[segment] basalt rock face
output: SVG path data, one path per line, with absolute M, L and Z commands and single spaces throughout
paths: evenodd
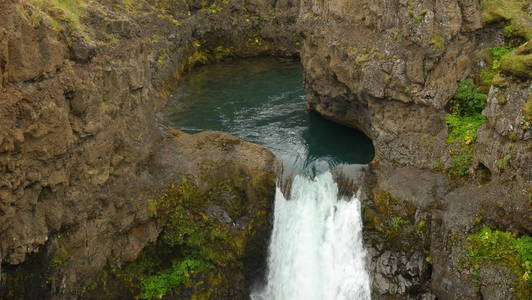
M 480 127 L 468 179 L 452 177 L 445 172 L 452 162 L 447 140 L 449 132 L 445 119 L 448 103 L 455 93 L 459 81 L 468 77 L 479 81 L 480 70 L 486 67 L 485 50 L 502 44 L 505 38 L 503 32 L 504 22 L 488 23 L 482 2 L 474 0 L 428 1 L 347 1 L 343 0 L 323 1 L 302 1 L 299 21 L 305 37 L 301 55 L 304 71 L 309 108 L 336 122 L 362 130 L 373 140 L 377 152 L 362 195 L 365 238 L 375 299 L 479 299 L 483 297 L 506 299 L 516 296 L 510 283 L 518 281 L 508 270 L 499 266 L 485 265 L 474 271 L 467 263 L 467 236 L 485 226 L 511 231 L 519 235 L 531 235 L 530 210 L 531 167 L 530 117 L 527 113 L 531 95 L 529 59 L 530 47 L 525 44 L 513 53 L 521 57 L 505 59 L 514 70 L 502 70 L 489 89 L 487 105 L 483 112 L 486 122 Z M 524 11 L 523 28 L 530 28 L 529 6 L 518 1 L 498 1 L 499 5 L 514 5 Z M 491 293 L 496 285 L 500 292 Z M 501 279 L 493 281 L 488 274 Z
M 9 0 L 0 4 L 0 298 L 42 295 L 47 297 L 76 298 L 111 258 L 120 261 L 132 261 L 147 244 L 156 240 L 161 228 L 148 214 L 147 201 L 156 197 L 169 182 L 185 175 L 174 167 L 192 160 L 177 150 L 174 139 L 161 124 L 156 112 L 164 106 L 170 88 L 184 70 L 196 64 L 209 62 L 228 56 L 245 56 L 263 54 L 294 55 L 297 51 L 299 38 L 293 29 L 298 7 L 293 1 L 259 2 L 229 2 L 134 1 L 71 1 L 71 6 L 58 6 L 56 2 Z M 169 162 L 163 165 L 155 163 L 165 156 Z M 35 282 L 30 290 L 24 284 L 25 280 Z
M 306 38 L 302 52 L 302 61 L 305 68 L 305 80 L 309 93 L 309 106 L 323 115 L 346 125 L 361 129 L 374 140 L 377 151 L 376 159 L 385 159 L 392 162 L 420 167 L 431 167 L 435 159 L 446 160 L 443 141 L 446 135 L 442 109 L 456 89 L 457 81 L 463 78 L 472 67 L 476 40 L 472 32 L 481 28 L 479 2 L 475 1 L 338 1 L 303 1 L 300 21 L 311 30 L 305 33 Z

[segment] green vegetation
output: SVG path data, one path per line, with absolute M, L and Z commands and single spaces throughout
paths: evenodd
M 476 274 L 480 274 L 480 267 L 484 265 L 496 264 L 504 266 L 513 271 L 516 277 L 514 285 L 515 289 L 514 291 L 515 295 L 518 299 L 531 299 L 532 295 L 532 283 L 531 279 L 532 273 L 532 237 L 528 236 L 518 237 L 510 232 L 499 231 L 484 227 L 480 232 L 470 235 L 467 239 L 468 262 Z
M 444 38 L 440 35 L 439 34 L 435 34 L 432 38 L 431 42 L 430 43 L 433 47 L 435 49 L 438 51 L 442 51 L 444 50 L 445 42 Z
M 391 227 L 396 230 L 400 229 L 402 225 L 408 224 L 409 222 L 401 217 L 393 217 L 391 224 Z
M 469 145 L 475 142 L 477 138 L 477 130 L 485 121 L 484 117 L 480 114 L 476 114 L 469 116 L 464 116 L 464 117 L 454 114 L 447 114 L 446 119 L 447 123 L 450 129 L 448 140 L 449 143 L 458 143 L 462 144 Z
M 487 95 L 480 92 L 479 87 L 475 85 L 471 79 L 465 79 L 460 82 L 458 88 L 454 97 L 449 101 L 450 109 L 451 113 L 458 116 L 472 116 L 479 113 L 483 110 L 486 105 Z
M 532 24 L 529 9 L 530 2 L 526 0 L 484 0 L 482 3 L 482 15 L 483 21 L 488 23 L 497 22 L 505 22 L 506 24 L 503 30 L 504 35 L 506 38 L 506 44 L 520 47 L 515 47 L 501 46 L 491 49 L 490 53 L 492 62 L 490 66 L 482 71 L 481 76 L 482 87 L 484 92 L 488 90 L 492 80 L 500 71 L 508 75 L 520 78 L 527 79 L 531 78 L 532 70 L 532 43 L 528 41 L 532 40 Z
M 484 22 L 488 23 L 505 21 L 510 24 L 505 29 L 505 33 L 520 37 L 526 40 L 532 39 L 532 28 L 529 21 L 530 16 L 526 10 L 529 4 L 529 0 L 484 0 L 482 3 L 482 18 Z
M 524 104 L 523 109 L 523 113 L 525 121 L 532 121 L 532 95 L 530 95 L 526 103 Z
M 164 225 L 161 233 L 157 241 L 145 249 L 136 260 L 122 267 L 112 266 L 107 276 L 112 276 L 117 279 L 135 295 L 142 299 L 151 299 L 160 298 L 172 292 L 178 292 L 184 288 L 192 288 L 195 294 L 209 298 L 209 293 L 218 286 L 227 284 L 223 271 L 237 272 L 242 266 L 237 259 L 244 254 L 244 245 L 240 236 L 236 236 L 228 227 L 204 213 L 208 204 L 211 199 L 218 199 L 220 194 L 228 195 L 235 201 L 243 196 L 230 182 L 221 182 L 213 189 L 203 192 L 190 180 L 185 178 L 178 184 L 172 184 L 160 198 L 148 202 L 148 212 L 155 218 Z
M 194 259 L 187 258 L 179 263 L 174 265 L 169 269 L 158 274 L 144 278 L 142 281 L 142 292 L 139 298 L 148 299 L 161 298 L 176 287 L 190 280 L 194 275 L 208 270 L 211 266 L 203 261 Z
M 52 27 L 57 30 L 62 30 L 64 26 L 59 23 L 65 24 L 69 29 L 76 30 L 81 30 L 80 17 L 84 13 L 85 6 L 84 1 L 80 0 L 31 0 L 32 3 L 44 11 L 48 15 L 51 17 Z
M 213 50 L 206 48 L 204 44 L 200 40 L 196 40 L 192 42 L 193 53 L 189 56 L 187 61 L 186 68 L 191 68 L 196 65 L 201 64 L 206 64 L 215 61 L 219 61 L 234 54 L 234 49 L 231 47 L 229 48 L 222 46 L 215 47 Z
M 408 231 L 403 226 L 413 224 L 412 218 L 413 219 L 415 212 L 415 207 L 409 203 L 393 197 L 389 192 L 375 192 L 372 197 L 374 209 L 367 209 L 364 213 L 364 218 L 372 228 L 384 234 L 389 238 L 394 238 L 400 235 L 403 239 L 405 236 L 400 234 Z
M 449 170 L 450 174 L 461 177 L 467 176 L 473 161 L 472 157 L 477 137 L 477 132 L 480 126 L 485 122 L 485 118 L 482 116 L 481 112 L 486 105 L 487 96 L 479 91 L 479 87 L 474 84 L 469 78 L 460 82 L 456 93 L 449 103 L 451 113 L 446 115 L 446 122 L 449 129 L 449 133 L 447 141 L 450 146 L 452 165 Z
M 496 164 L 498 169 L 501 171 L 502 171 L 505 169 L 506 169 L 512 158 L 513 157 L 509 154 L 505 154 L 501 159 L 497 160 Z
M 508 74 L 525 79 L 532 78 L 532 42 L 529 41 L 515 50 L 511 53 L 501 58 L 500 65 L 501 71 Z

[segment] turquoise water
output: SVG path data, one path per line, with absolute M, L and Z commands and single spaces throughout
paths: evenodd
M 191 133 L 206 130 L 228 132 L 247 141 L 262 145 L 270 149 L 285 162 L 297 168 L 314 172 L 334 166 L 340 163 L 365 164 L 372 160 L 374 151 L 371 141 L 361 132 L 339 125 L 324 119 L 316 113 L 307 111 L 305 107 L 305 97 L 302 80 L 302 70 L 299 62 L 267 58 L 229 61 L 197 68 L 183 78 L 173 96 L 166 113 L 167 119 L 172 126 Z

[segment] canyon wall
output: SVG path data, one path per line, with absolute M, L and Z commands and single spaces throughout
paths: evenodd
M 144 247 L 157 239 L 163 225 L 149 213 L 148 204 L 167 189 L 168 184 L 179 181 L 184 176 L 197 176 L 213 165 L 206 162 L 196 162 L 197 173 L 187 164 L 195 159 L 181 148 L 156 114 L 166 103 L 170 91 L 183 71 L 194 65 L 216 61 L 226 56 L 294 55 L 298 47 L 298 37 L 293 28 L 297 14 L 297 3 L 289 1 L 262 2 L 194 1 L 41 1 L 7 0 L 0 3 L 0 298 L 38 297 L 79 298 L 110 261 L 132 261 Z M 244 194 L 244 202 L 272 201 L 273 179 L 265 175 L 272 172 L 272 153 L 248 146 L 239 147 L 239 141 L 210 145 L 212 156 L 225 154 L 235 160 L 226 170 L 226 174 L 233 174 Z M 253 220 L 259 212 L 263 221 L 254 231 L 263 232 L 268 226 L 267 204 L 241 212 Z M 269 188 L 251 192 L 245 185 L 259 174 Z M 255 153 L 253 174 L 242 167 L 251 163 L 241 159 Z M 216 185 L 225 175 L 212 172 L 211 184 Z M 234 287 L 244 294 L 250 283 Z M 242 269 L 232 270 L 235 277 L 242 276 Z M 241 243 L 254 238 L 253 231 Z M 265 245 L 252 251 L 265 252 Z M 230 155 L 231 151 L 238 151 L 236 157 Z
M 526 268 L 512 273 L 511 268 L 495 264 L 471 265 L 471 236 L 485 226 L 513 232 L 519 236 L 528 237 L 532 229 L 530 193 L 532 174 L 530 115 L 531 93 L 530 33 L 532 29 L 531 6 L 525 1 L 483 1 L 475 0 L 427 1 L 303 0 L 299 20 L 305 39 L 301 57 L 304 68 L 309 107 L 329 119 L 364 131 L 374 142 L 376 154 L 363 195 L 365 242 L 370 254 L 368 259 L 376 299 L 509 299 L 513 297 L 524 299 L 531 294 Z M 480 85 L 487 95 L 487 105 L 483 112 L 485 122 L 459 149 L 453 148 L 451 132 L 447 119 L 452 109 L 450 101 L 456 93 L 460 82 L 467 78 Z M 503 67 L 498 66 L 489 51 L 517 47 L 511 55 L 501 59 Z M 483 76 L 490 71 L 498 73 L 494 80 L 486 84 Z M 454 170 L 458 165 L 463 168 L 459 176 Z M 470 149 L 468 155 L 460 156 L 464 148 Z M 514 58 L 521 65 L 509 64 Z

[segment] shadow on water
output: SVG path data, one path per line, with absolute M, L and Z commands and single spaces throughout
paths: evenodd
M 327 162 L 330 168 L 342 163 L 355 164 L 367 164 L 374 158 L 374 149 L 371 140 L 365 136 L 363 132 L 346 127 L 325 119 L 316 112 L 312 111 L 308 113 L 308 126 L 302 133 L 302 137 L 308 147 L 308 153 L 304 165 L 305 169 L 311 166 L 321 159 Z
M 316 113 L 307 111 L 305 107 L 305 95 L 302 82 L 302 68 L 297 61 L 282 61 L 272 58 L 259 58 L 230 61 L 218 64 L 200 67 L 185 76 L 173 96 L 170 104 L 167 108 L 166 117 L 172 126 L 193 133 L 204 130 L 227 132 L 248 141 L 262 145 L 270 149 L 287 164 L 310 175 L 313 175 L 338 164 L 367 164 L 372 160 L 374 153 L 372 142 L 363 133 L 326 120 Z

